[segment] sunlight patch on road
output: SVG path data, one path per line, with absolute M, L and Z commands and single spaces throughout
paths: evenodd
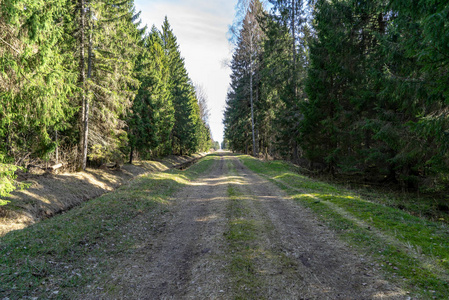
M 218 219 L 218 216 L 216 214 L 212 214 L 212 215 L 207 216 L 195 219 L 195 221 L 200 222 L 207 222 Z
M 151 175 L 152 178 L 158 180 L 168 180 L 166 179 L 172 180 L 183 185 L 190 186 L 214 186 L 227 185 L 230 181 L 233 184 L 242 185 L 246 185 L 248 184 L 242 176 L 225 176 L 223 177 L 194 182 L 187 179 L 182 175 L 177 176 L 173 176 L 173 174 L 167 173 L 156 173 Z
M 219 196 L 220 197 L 216 197 L 206 198 L 208 199 L 204 198 L 200 198 L 195 200 L 191 200 L 191 201 L 196 202 L 205 203 L 217 201 L 226 201 L 223 197 Z
M 397 297 L 401 296 L 405 296 L 407 293 L 404 291 L 393 291 L 387 292 L 381 291 L 383 292 L 379 292 L 374 295 L 373 296 L 374 299 L 380 299 L 384 300 L 393 299 L 397 299 Z
M 276 196 L 257 196 L 259 197 L 254 197 L 252 200 L 252 201 L 257 202 L 275 201 L 278 199 L 280 199 Z
M 231 182 L 240 185 L 247 185 L 248 183 L 244 181 L 244 178 L 240 176 L 224 176 L 222 177 L 213 179 L 209 179 L 205 181 L 201 182 L 199 182 L 195 185 L 204 185 L 213 186 L 228 185 L 230 181 Z

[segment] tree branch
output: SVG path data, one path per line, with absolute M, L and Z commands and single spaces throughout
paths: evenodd
M 13 50 L 19 54 L 20 54 L 20 51 L 18 50 L 13 46 L 0 37 L 0 40 L 8 46 Z

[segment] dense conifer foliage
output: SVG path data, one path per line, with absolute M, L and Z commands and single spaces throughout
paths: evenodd
M 231 88 L 228 94 L 227 105 L 224 122 L 226 129 L 225 135 L 229 140 L 232 145 L 232 149 L 249 153 L 250 149 L 254 156 L 258 151 L 258 146 L 256 143 L 256 136 L 259 136 L 259 129 L 262 124 L 258 122 L 257 109 L 255 109 L 260 98 L 260 58 L 262 54 L 262 43 L 264 36 L 259 21 L 263 12 L 261 3 L 258 1 L 252 1 L 249 6 L 248 11 L 243 20 L 241 30 L 237 40 L 237 46 L 234 53 L 231 64 L 232 73 L 231 80 Z
M 449 162 L 448 65 L 449 7 L 447 3 L 429 0 L 416 2 L 393 0 L 386 1 L 324 0 L 309 1 L 291 0 L 271 0 L 270 11 L 257 17 L 259 27 L 263 32 L 260 55 L 256 56 L 258 68 L 252 69 L 252 74 L 259 79 L 251 91 L 258 95 L 254 108 L 256 123 L 256 147 L 250 144 L 251 128 L 248 96 L 244 93 L 248 80 L 242 70 L 249 60 L 242 57 L 240 44 L 236 45 L 232 68 L 232 81 L 225 114 L 225 135 L 230 149 L 259 155 L 284 158 L 336 175 L 353 175 L 369 181 L 400 183 L 404 188 L 438 191 L 447 187 Z M 246 14 L 252 14 L 252 9 L 259 1 L 253 0 Z M 245 39 L 244 25 L 240 32 L 240 39 Z
M 166 18 L 161 32 L 154 27 L 150 32 L 140 26 L 139 13 L 135 11 L 133 0 L 52 0 L 48 1 L 24 0 L 0 0 L 0 197 L 15 189 L 14 171 L 21 167 L 62 163 L 69 169 L 85 169 L 87 165 L 97 166 L 109 162 L 121 163 L 126 159 L 138 156 L 145 158 L 171 154 L 187 154 L 208 149 L 211 145 L 208 125 L 201 118 L 195 90 L 187 74 L 175 36 Z

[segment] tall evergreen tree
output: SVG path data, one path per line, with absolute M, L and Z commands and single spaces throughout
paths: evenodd
M 303 146 L 309 158 L 313 161 L 326 164 L 328 169 L 333 172 L 338 168 L 350 170 L 363 169 L 370 165 L 368 157 L 374 158 L 377 147 L 373 149 L 372 136 L 367 127 L 370 119 L 374 118 L 374 106 L 376 101 L 375 78 L 371 78 L 371 73 L 376 74 L 376 67 L 380 66 L 376 62 L 374 53 L 379 52 L 379 45 L 374 35 L 379 18 L 378 3 L 367 1 L 318 1 L 316 5 L 315 18 L 315 25 L 316 37 L 312 43 L 310 52 L 311 60 L 307 82 L 307 90 L 309 101 L 304 104 L 304 118 L 301 125 Z
M 78 37 L 79 57 L 79 81 L 81 93 L 81 147 L 80 168 L 84 169 L 86 165 L 88 148 L 90 151 L 89 157 L 100 162 L 111 159 L 120 160 L 123 153 L 119 150 L 127 145 L 124 118 L 134 96 L 134 86 L 138 85 L 133 73 L 135 60 L 139 50 L 138 45 L 142 35 L 142 30 L 137 29 L 138 24 L 134 23 L 138 16 L 135 12 L 132 0 L 123 1 L 79 0 L 78 10 L 78 25 L 75 31 Z
M 173 104 L 175 112 L 175 120 L 171 135 L 172 143 L 172 151 L 176 154 L 180 155 L 193 153 L 198 149 L 201 139 L 200 135 L 201 127 L 201 122 L 199 114 L 199 109 L 193 85 L 188 75 L 185 64 L 180 52 L 176 37 L 173 33 L 167 18 L 166 18 L 162 27 L 162 38 L 164 45 L 164 49 L 168 58 L 169 72 L 169 89 L 171 100 Z
M 276 90 L 280 101 L 275 112 L 276 118 L 275 125 L 276 123 L 278 133 L 277 138 L 277 144 L 283 156 L 291 159 L 297 161 L 301 155 L 301 148 L 299 144 L 299 125 L 303 114 L 299 105 L 306 99 L 304 88 L 304 80 L 306 77 L 306 70 L 308 63 L 308 46 L 307 42 L 310 34 L 308 24 L 304 10 L 304 2 L 300 0 L 270 0 L 273 6 L 272 12 L 270 16 L 272 20 L 268 28 L 272 40 L 268 42 L 267 47 L 277 48 L 277 52 L 283 53 L 280 57 L 276 57 L 268 50 L 267 64 L 270 64 L 270 68 L 277 68 L 278 75 L 281 76 L 276 81 L 267 81 L 268 86 L 273 82 L 279 83 L 271 88 Z M 269 61 L 277 61 L 278 66 Z
M 10 163 L 23 164 L 26 160 L 34 158 L 45 158 L 55 149 L 56 144 L 53 139 L 55 130 L 63 128 L 67 125 L 64 121 L 74 112 L 69 103 L 69 97 L 74 88 L 74 78 L 61 64 L 62 58 L 60 47 L 62 32 L 56 24 L 61 21 L 60 17 L 66 13 L 64 1 L 20 1 L 2 1 L 0 25 L 2 29 L 0 33 L 0 63 L 1 67 L 0 78 L 0 105 L 0 157 L 9 157 Z
M 75 78 L 61 65 L 62 57 L 60 44 L 63 37 L 59 24 L 66 13 L 65 1 L 54 1 L 2 1 L 0 12 L 0 186 L 0 196 L 4 196 L 18 186 L 13 182 L 16 166 L 26 166 L 29 162 L 38 159 L 47 160 L 52 152 L 57 148 L 58 142 L 55 138 L 55 133 L 68 126 L 66 121 L 74 113 L 74 109 L 70 107 L 69 98 L 71 93 L 74 89 Z
M 300 155 L 299 136 L 299 125 L 302 114 L 299 104 L 306 98 L 304 90 L 304 80 L 306 76 L 306 70 L 308 59 L 308 52 L 307 41 L 309 37 L 309 31 L 303 14 L 302 1 L 270 1 L 273 5 L 271 13 L 264 18 L 264 31 L 267 36 L 264 47 L 263 67 L 262 71 L 263 101 L 268 106 L 264 107 L 264 111 L 271 109 L 271 113 L 267 114 L 267 118 L 271 118 L 272 137 L 270 143 L 271 155 L 277 155 L 297 161 Z
M 133 102 L 132 111 L 128 122 L 130 127 L 131 157 L 132 162 L 133 149 L 138 150 L 141 155 L 158 156 L 171 153 L 171 144 L 170 135 L 173 127 L 174 119 L 174 110 L 169 91 L 169 77 L 168 58 L 165 54 L 163 46 L 163 42 L 159 31 L 154 26 L 151 32 L 144 40 L 143 51 L 140 53 L 137 65 L 137 70 L 138 78 L 141 83 L 138 93 Z
M 231 79 L 231 91 L 228 95 L 227 105 L 227 109 L 225 113 L 225 134 L 230 141 L 230 147 L 236 150 L 242 148 L 243 144 L 237 146 L 237 136 L 231 137 L 239 132 L 244 132 L 243 128 L 236 129 L 237 124 L 241 124 L 245 128 L 245 117 L 241 117 L 238 123 L 232 121 L 233 117 L 244 113 L 247 110 L 241 107 L 240 101 L 246 103 L 249 108 L 248 120 L 250 121 L 250 132 L 252 145 L 251 149 L 254 156 L 258 155 L 258 150 L 256 140 L 256 121 L 255 117 L 258 112 L 255 112 L 256 100 L 260 98 L 260 74 L 262 51 L 262 45 L 264 36 L 259 21 L 263 11 L 262 5 L 259 0 L 251 0 L 247 13 L 244 19 L 231 65 L 232 72 Z M 246 152 L 248 147 L 240 135 L 238 143 L 244 143 Z
M 448 48 L 447 44 L 449 31 L 447 17 L 449 10 L 449 5 L 442 2 L 423 1 L 410 4 L 399 1 L 391 1 L 386 8 L 385 15 L 389 17 L 383 45 L 385 61 L 382 77 L 381 110 L 378 119 L 382 121 L 377 127 L 383 128 L 375 135 L 391 148 L 390 169 L 395 178 L 406 185 L 415 187 L 424 182 L 423 178 L 436 175 L 441 178 L 438 174 L 447 172 L 449 164 L 447 132 L 449 128 L 449 121 L 447 112 L 448 86 Z M 439 182 L 439 180 L 425 180 L 429 182 Z
M 302 124 L 303 142 L 310 158 L 327 164 L 329 168 L 368 174 L 373 173 L 380 179 L 398 181 L 408 186 L 416 186 L 420 178 L 432 171 L 444 169 L 445 159 L 442 149 L 447 148 L 442 134 L 447 126 L 441 113 L 444 109 L 444 94 L 435 89 L 437 80 L 430 80 L 432 72 L 425 65 L 432 60 L 423 60 L 419 53 L 425 46 L 417 41 L 423 39 L 424 29 L 419 27 L 416 17 L 409 13 L 391 10 L 402 6 L 393 1 L 389 7 L 382 1 L 319 1 L 315 18 L 317 38 L 312 47 L 312 63 L 309 70 L 308 89 L 310 101 L 305 104 L 305 118 Z M 412 45 L 408 41 L 417 37 L 422 36 Z

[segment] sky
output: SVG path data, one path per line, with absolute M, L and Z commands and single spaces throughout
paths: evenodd
M 222 122 L 226 96 L 230 81 L 230 69 L 224 66 L 223 62 L 230 61 L 231 55 L 231 47 L 227 39 L 228 26 L 232 23 L 234 16 L 234 8 L 237 0 L 135 0 L 136 11 L 141 11 L 141 16 L 142 25 L 147 24 L 150 30 L 153 24 L 160 29 L 166 15 L 179 44 L 181 53 L 185 60 L 186 68 L 193 83 L 202 86 L 208 99 L 208 105 L 211 114 L 209 120 L 213 140 L 221 142 L 223 139 L 223 126 Z

